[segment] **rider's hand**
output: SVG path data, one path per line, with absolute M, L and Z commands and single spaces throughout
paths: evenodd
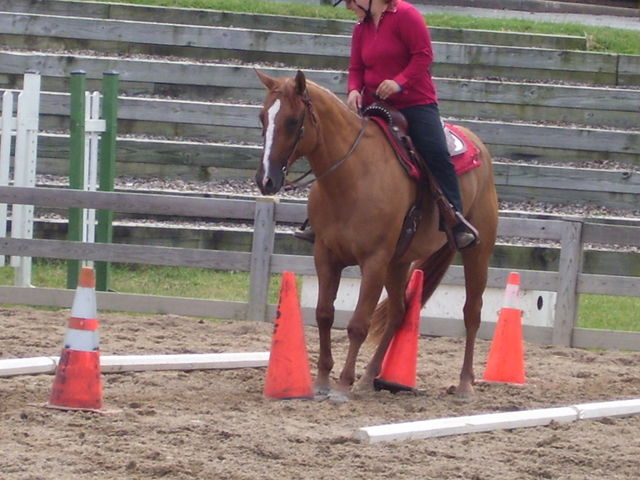
M 376 91 L 376 95 L 381 99 L 385 100 L 391 95 L 397 93 L 401 91 L 401 87 L 395 80 L 387 79 L 380 83 Z
M 347 103 L 348 107 L 354 112 L 359 113 L 362 106 L 362 97 L 361 93 L 357 90 L 353 90 L 348 94 Z

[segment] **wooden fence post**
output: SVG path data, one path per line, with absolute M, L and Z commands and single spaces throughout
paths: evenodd
M 85 95 L 86 87 L 86 73 L 81 70 L 71 72 L 70 80 L 70 130 L 69 153 L 69 188 L 83 190 L 84 186 L 85 162 L 85 141 L 86 99 Z M 67 240 L 82 242 L 83 239 L 82 229 L 83 219 L 83 208 L 69 208 Z M 81 262 L 77 260 L 68 260 L 67 265 L 67 281 L 66 285 L 68 289 L 76 289 L 79 277 Z
M 41 88 L 41 75 L 33 70 L 27 70 L 24 75 L 23 91 L 18 95 L 18 100 L 16 118 L 16 131 L 14 165 L 14 185 L 24 187 L 34 187 L 36 182 L 37 152 Z M 33 238 L 34 205 L 14 205 L 12 209 L 11 233 L 13 238 L 20 238 L 29 239 Z M 31 285 L 31 277 L 32 261 L 31 257 L 17 257 L 13 256 L 10 263 L 15 269 L 14 285 L 18 286 L 27 287 Z
M 583 249 L 582 240 L 582 233 L 583 223 L 579 221 L 567 221 L 561 240 L 561 248 L 559 264 L 559 277 L 558 281 L 554 323 L 553 327 L 552 340 L 552 345 L 571 346 L 573 329 L 577 320 L 578 302 L 577 283 L 579 274 L 581 270 Z
M 258 197 L 256 201 L 254 221 L 254 230 L 252 248 L 249 296 L 247 312 L 247 320 L 258 321 L 266 321 L 266 316 L 270 275 L 271 256 L 273 252 L 275 232 L 275 208 L 279 200 L 273 197 Z
M 102 95 L 103 99 L 101 116 L 105 123 L 105 131 L 100 135 L 98 168 L 99 174 L 99 191 L 114 191 L 114 183 L 116 168 L 116 148 L 119 75 L 116 71 L 103 72 Z M 113 211 L 101 209 L 97 211 L 97 223 L 95 241 L 103 243 L 111 243 L 113 239 Z M 110 262 L 96 262 L 95 266 L 96 272 L 96 291 L 108 291 L 110 288 L 111 266 Z

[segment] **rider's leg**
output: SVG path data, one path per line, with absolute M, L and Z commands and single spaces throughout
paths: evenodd
M 437 104 L 430 104 L 411 107 L 401 110 L 409 123 L 409 132 L 415 147 L 423 158 L 439 185 L 443 193 L 454 209 L 462 215 L 463 211 L 462 201 L 457 176 L 450 158 Z M 472 231 L 472 227 L 465 225 L 466 221 L 462 221 L 453 228 L 455 242 L 458 249 L 465 248 L 473 245 L 477 241 L 476 234 Z

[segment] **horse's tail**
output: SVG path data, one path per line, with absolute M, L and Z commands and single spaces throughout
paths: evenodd
M 456 252 L 446 242 L 439 250 L 427 258 L 418 262 L 414 263 L 411 270 L 416 269 L 424 270 L 424 281 L 421 299 L 421 305 L 424 306 L 440 283 L 445 274 L 452 262 Z M 367 340 L 368 342 L 377 344 L 380 340 L 386 327 L 388 319 L 388 307 L 387 298 L 378 304 L 371 318 Z

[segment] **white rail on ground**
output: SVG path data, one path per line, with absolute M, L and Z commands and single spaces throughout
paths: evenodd
M 195 354 L 143 355 L 128 355 L 100 356 L 101 373 L 114 373 L 136 371 L 222 369 L 266 367 L 269 359 L 270 352 L 234 352 L 232 353 Z M 46 374 L 55 372 L 59 357 L 43 357 L 0 359 L 0 377 L 34 374 Z
M 640 399 L 578 404 L 564 407 L 476 415 L 425 420 L 421 421 L 363 427 L 357 430 L 353 436 L 365 443 L 377 443 L 387 441 L 412 440 L 454 435 L 508 429 L 549 425 L 552 422 L 569 422 L 586 419 L 594 419 L 606 417 L 616 417 L 640 414 Z

